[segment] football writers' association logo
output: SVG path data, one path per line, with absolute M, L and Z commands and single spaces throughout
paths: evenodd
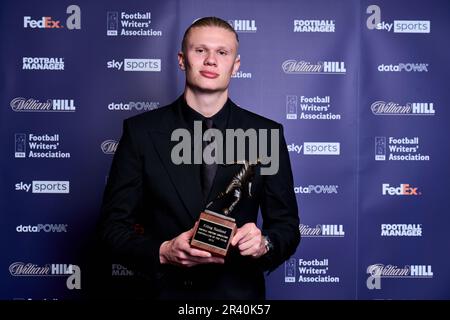
M 287 95 L 286 98 L 286 119 L 293 119 L 293 120 L 297 119 L 297 110 L 298 104 L 297 106 L 298 100 L 296 95 Z
M 386 159 L 386 137 L 375 137 L 375 160 L 378 161 L 385 161 Z
M 291 283 L 296 282 L 296 259 L 294 258 L 290 258 L 289 260 L 285 262 L 285 282 L 287 282 Z

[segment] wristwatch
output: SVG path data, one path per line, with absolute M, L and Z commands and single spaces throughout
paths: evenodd
M 273 249 L 273 244 L 269 237 L 269 236 L 265 235 L 267 236 L 264 236 L 264 245 L 266 250 L 266 254 L 267 253 Z

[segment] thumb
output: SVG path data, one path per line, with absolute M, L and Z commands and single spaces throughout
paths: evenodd
M 192 237 L 194 234 L 194 232 L 197 227 L 198 223 L 198 221 L 197 221 L 192 228 L 182 234 L 188 239 L 192 238 Z

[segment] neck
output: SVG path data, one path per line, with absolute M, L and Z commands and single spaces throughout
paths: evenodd
M 228 90 L 213 93 L 209 92 L 195 92 L 187 87 L 184 93 L 185 100 L 189 106 L 199 113 L 206 117 L 210 117 L 217 113 L 225 104 L 228 98 Z

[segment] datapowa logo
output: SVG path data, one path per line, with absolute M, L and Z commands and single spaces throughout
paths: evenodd
M 38 233 L 42 232 L 49 233 L 62 233 L 62 232 L 66 233 L 67 231 L 68 224 L 38 224 L 36 225 L 18 225 L 16 228 L 16 232 L 21 233 Z
M 297 194 L 337 194 L 339 186 L 337 185 L 310 185 L 306 186 L 298 186 L 294 187 L 294 192 Z

